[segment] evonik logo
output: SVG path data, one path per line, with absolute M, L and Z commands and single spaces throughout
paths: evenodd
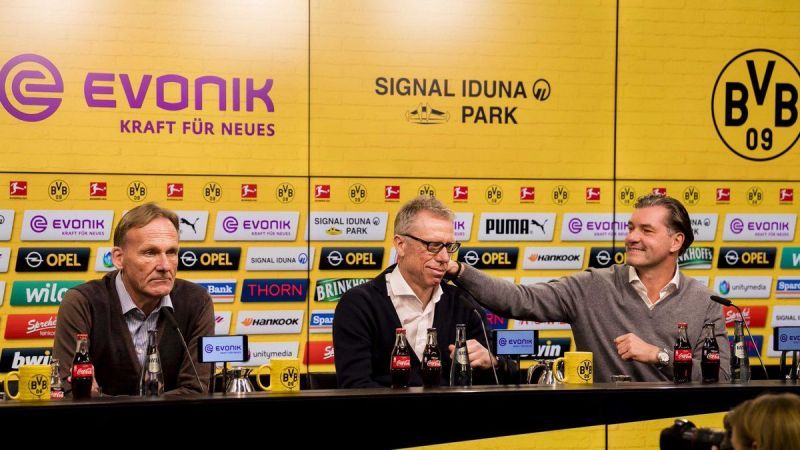
M 139 109 L 147 102 L 164 111 L 182 111 L 190 108 L 190 103 L 194 110 L 210 109 L 211 101 L 216 102 L 217 111 L 243 111 L 252 112 L 256 110 L 256 100 L 263 104 L 269 114 L 276 109 L 270 94 L 274 79 L 266 78 L 263 83 L 252 78 L 243 79 L 235 77 L 228 79 L 214 75 L 203 75 L 191 80 L 180 74 L 145 75 L 137 76 L 127 73 L 101 72 L 88 72 L 83 79 L 84 101 L 89 108 L 117 108 L 117 98 L 124 98 L 120 107 Z M 65 89 L 65 83 L 56 65 L 43 56 L 34 54 L 21 54 L 10 59 L 0 69 L 0 102 L 8 113 L 20 120 L 30 122 L 42 121 L 53 115 L 60 106 Z M 204 89 L 209 86 L 217 88 L 216 99 L 204 101 Z M 168 92 L 178 92 L 177 98 L 168 98 Z

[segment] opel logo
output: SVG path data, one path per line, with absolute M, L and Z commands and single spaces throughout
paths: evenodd
M 603 266 L 608 265 L 611 261 L 611 257 L 608 251 L 604 250 L 603 250 L 599 252 L 598 253 L 596 257 L 598 263 Z
M 185 251 L 181 256 L 181 262 L 187 267 L 191 267 L 195 265 L 197 261 L 197 257 L 195 253 L 191 251 Z
M 338 251 L 333 251 L 328 255 L 327 259 L 330 265 L 335 267 L 340 265 L 343 259 L 342 254 Z
M 725 258 L 726 262 L 731 266 L 736 265 L 739 260 L 739 256 L 737 252 L 733 250 L 731 250 L 726 253 Z
M 477 252 L 473 250 L 469 250 L 471 251 L 466 252 L 464 256 L 464 261 L 468 264 L 472 266 L 473 266 L 480 260 L 479 256 Z
M 39 252 L 31 252 L 25 256 L 25 260 L 29 267 L 36 268 L 40 266 L 43 261 L 43 259 Z

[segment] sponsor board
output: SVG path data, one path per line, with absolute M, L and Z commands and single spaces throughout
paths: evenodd
M 753 327 L 760 328 L 765 326 L 768 312 L 768 306 L 749 306 L 741 307 L 742 312 L 741 316 L 739 313 L 733 306 L 727 306 L 723 308 L 723 314 L 726 323 L 726 327 L 733 328 L 735 321 L 744 319 L 748 327 Z
M 50 339 L 54 338 L 56 326 L 57 318 L 56 314 L 9 314 L 6 320 L 5 339 L 37 339 L 41 338 Z
M 304 364 L 335 364 L 334 351 L 334 347 L 332 341 L 308 341 L 304 360 Z
M 299 220 L 299 212 L 251 211 L 218 211 L 216 218 L 214 237 L 215 241 L 295 241 L 297 233 Z
M 771 326 L 773 327 L 790 326 L 800 326 L 800 306 L 773 306 Z
M 515 247 L 463 247 L 459 250 L 458 257 L 458 261 L 468 264 L 478 269 L 516 269 L 518 257 L 519 249 Z
M 723 233 L 723 241 L 793 241 L 795 230 L 796 214 L 727 214 L 725 218 L 725 223 Z
M 497 315 L 492 312 L 488 310 L 484 309 L 484 314 L 486 319 L 486 323 L 490 326 L 487 328 L 491 330 L 504 329 L 508 329 L 510 319 Z
M 179 221 L 179 237 L 181 242 L 190 241 L 204 241 L 206 236 L 209 211 L 201 210 L 180 210 L 174 212 L 178 215 Z
M 562 224 L 561 233 L 561 241 L 610 241 L 615 240 L 622 241 L 627 236 L 628 230 L 628 224 L 631 214 L 627 213 L 620 214 L 604 213 L 565 213 Z
M 583 247 L 526 247 L 524 252 L 523 269 L 581 269 L 583 266 L 583 261 L 585 250 Z
M 721 247 L 719 253 L 717 267 L 721 269 L 737 269 L 742 268 L 747 269 L 770 268 L 774 267 L 776 255 L 777 251 L 775 247 Z
M 188 280 L 206 289 L 214 303 L 231 303 L 234 301 L 237 281 L 236 279 L 193 279 Z
M 179 249 L 179 270 L 192 271 L 233 271 L 238 270 L 241 251 L 239 247 L 190 247 Z
M 0 281 L 0 306 L 2 306 L 4 302 L 4 297 L 6 281 Z
M 0 357 L 0 373 L 6 373 L 13 370 L 17 370 L 23 365 L 49 365 L 52 357 L 52 348 L 48 347 L 38 347 L 34 348 L 4 348 Z
M 616 264 L 624 264 L 626 260 L 625 247 L 592 247 L 590 251 L 588 267 L 595 268 L 606 268 Z
M 690 218 L 691 225 L 694 235 L 694 241 L 699 242 L 714 241 L 716 238 L 716 234 L 718 219 L 718 214 L 714 213 L 709 213 L 705 214 L 699 213 L 691 213 Z
M 64 294 L 70 289 L 84 283 L 84 281 L 68 280 L 51 281 L 14 281 L 10 298 L 10 304 L 13 306 L 43 306 L 60 305 Z
M 454 237 L 455 241 L 462 242 L 469 241 L 471 238 L 471 229 L 473 217 L 473 213 L 461 212 L 455 213 L 454 226 Z
M 553 359 L 564 356 L 565 352 L 570 351 L 571 342 L 571 338 L 546 338 L 538 337 L 537 353 L 533 359 Z
M 235 334 L 299 334 L 302 329 L 304 315 L 305 311 L 301 310 L 281 310 L 259 311 L 246 310 L 244 311 L 239 311 L 236 322 L 236 330 Z
M 6 273 L 8 270 L 9 262 L 11 254 L 11 249 L 8 247 L 0 247 L 0 273 Z
M 301 302 L 306 300 L 309 283 L 309 279 L 244 279 L 242 287 L 241 302 Z
M 13 229 L 15 210 L 0 209 L 0 241 L 6 241 L 10 240 Z
M 800 278 L 796 277 L 779 277 L 776 286 L 775 294 L 776 298 L 795 298 L 800 297 Z
M 305 271 L 310 269 L 314 258 L 314 247 L 251 247 L 247 249 L 246 264 L 246 271 L 289 271 L 294 270 Z
M 111 235 L 114 212 L 109 210 L 27 210 L 24 212 L 21 239 L 23 241 L 108 241 Z
M 268 364 L 272 358 L 283 359 L 294 359 L 299 358 L 299 344 L 296 340 L 291 342 L 249 342 L 250 360 L 239 364 L 243 366 L 259 366 L 263 364 Z
M 89 248 L 32 248 L 22 247 L 18 249 L 15 271 L 20 272 L 83 272 L 88 270 L 89 252 Z
M 783 269 L 800 269 L 800 247 L 784 247 L 782 250 L 780 267 Z
M 763 336 L 759 335 L 753 335 L 751 340 L 749 336 L 745 339 L 745 344 L 747 351 L 748 357 L 757 357 L 758 354 L 760 354 L 763 347 Z M 730 348 L 733 348 L 733 344 L 734 336 L 730 335 L 732 336 L 728 336 L 729 344 Z M 751 366 L 751 372 L 753 369 Z
M 381 270 L 384 251 L 384 247 L 343 247 L 339 248 L 327 247 L 323 247 L 321 252 L 319 266 L 319 270 Z
M 225 335 L 229 334 L 230 330 L 232 311 L 215 311 L 215 335 Z
M 520 330 L 570 330 L 571 326 L 567 323 L 563 322 L 542 322 L 518 320 L 512 320 L 511 329 Z
M 98 272 L 108 272 L 116 270 L 116 268 L 113 263 L 112 252 L 112 247 L 98 247 L 96 251 L 95 262 L 94 270 Z
M 312 311 L 309 321 L 309 333 L 331 333 L 334 317 L 334 310 L 318 310 L 316 311 Z
M 713 247 L 701 247 L 691 246 L 679 257 L 678 264 L 681 269 L 710 269 L 713 261 L 714 249 Z
M 553 241 L 556 213 L 482 213 L 480 217 L 480 225 L 478 239 L 482 241 Z
M 339 301 L 344 293 L 348 290 L 356 286 L 369 282 L 372 278 L 325 278 L 316 280 L 314 300 L 318 302 L 334 302 Z
M 309 217 L 309 226 L 306 233 L 307 240 L 312 241 L 383 241 L 386 235 L 388 212 L 362 212 L 358 213 L 344 212 L 310 212 Z
M 715 292 L 724 297 L 731 298 L 756 299 L 769 298 L 770 296 L 772 281 L 772 277 L 766 276 L 716 276 L 714 282 L 714 288 Z

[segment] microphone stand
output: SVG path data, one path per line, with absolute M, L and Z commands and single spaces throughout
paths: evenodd
M 731 301 L 722 297 L 712 296 L 712 298 L 715 302 L 720 303 L 726 306 L 732 306 L 738 311 L 739 315 L 742 319 L 742 321 L 749 336 L 754 348 L 756 351 L 757 357 L 763 370 L 765 375 L 765 379 L 770 379 L 766 368 L 760 355 L 760 353 L 746 320 L 745 319 L 742 310 L 735 304 Z
M 490 356 L 490 364 L 496 385 L 500 384 L 495 364 L 496 358 L 492 355 L 491 346 L 482 316 L 475 305 L 479 304 L 472 293 L 457 280 L 454 278 L 450 280 L 462 290 L 469 295 L 470 305 L 473 311 L 476 315 L 478 317 L 485 340 L 487 350 Z

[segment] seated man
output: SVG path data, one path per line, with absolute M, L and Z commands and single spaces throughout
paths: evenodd
M 165 309 L 171 310 L 186 341 L 192 358 L 196 358 L 199 336 L 214 335 L 214 317 L 212 301 L 206 290 L 192 283 L 175 278 L 178 263 L 179 225 L 177 214 L 151 203 L 135 207 L 122 217 L 114 232 L 113 263 L 118 270 L 109 273 L 100 280 L 91 281 L 65 292 L 59 311 L 54 346 L 54 356 L 61 361 L 60 375 L 63 380 L 68 377 L 76 349 L 76 334 L 88 334 L 90 358 L 95 367 L 95 378 L 104 395 L 139 395 L 141 371 L 146 355 L 148 331 L 157 328 L 165 392 L 171 394 L 206 392 L 210 373 L 208 364 L 195 365 L 201 382 L 200 386 L 177 332 L 165 319 Z
M 403 205 L 395 218 L 393 243 L 397 253 L 397 264 L 388 268 L 375 279 L 347 291 L 337 305 L 333 327 L 336 372 L 339 388 L 391 386 L 390 357 L 394 345 L 396 328 L 405 328 L 411 350 L 411 386 L 422 384 L 420 365 L 426 341 L 427 328 L 433 327 L 437 329 L 442 362 L 442 385 L 448 385 L 456 324 L 467 324 L 468 354 L 477 379 L 492 380 L 491 369 L 493 359 L 487 349 L 479 318 L 456 287 L 442 283 L 452 253 L 458 250 L 459 244 L 454 242 L 454 214 L 434 197 L 420 196 Z
M 673 351 L 679 322 L 687 322 L 689 341 L 693 348 L 693 381 L 701 380 L 700 362 L 703 344 L 701 333 L 704 323 L 713 323 L 719 348 L 721 380 L 727 379 L 730 350 L 721 306 L 711 301 L 709 289 L 696 280 L 681 273 L 678 267 L 678 258 L 693 242 L 693 232 L 688 212 L 677 199 L 657 195 L 648 195 L 639 199 L 629 222 L 625 242 L 627 262 L 602 269 L 590 269 L 546 283 L 518 285 L 490 276 L 470 267 L 451 261 L 448 271 L 485 306 L 506 317 L 529 320 L 566 322 L 571 324 L 577 350 L 594 352 L 595 382 L 609 382 L 614 374 L 629 374 L 634 381 L 665 381 L 673 379 Z

